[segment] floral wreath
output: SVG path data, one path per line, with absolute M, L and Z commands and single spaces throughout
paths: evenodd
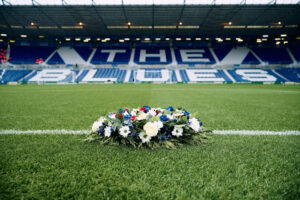
M 144 107 L 134 109 L 122 108 L 118 110 L 118 112 L 109 113 L 107 116 L 103 116 L 93 123 L 91 132 L 86 139 L 86 141 L 98 141 L 103 144 L 114 145 L 118 145 L 123 144 L 139 148 L 145 146 L 153 149 L 159 147 L 174 148 L 177 146 L 184 144 L 196 144 L 206 142 L 208 137 L 205 133 L 210 132 L 203 127 L 203 123 L 201 122 L 196 113 L 191 114 L 186 110 L 181 108 L 175 109 L 171 106 L 165 109 L 159 108 L 151 108 L 148 106 L 142 106 Z

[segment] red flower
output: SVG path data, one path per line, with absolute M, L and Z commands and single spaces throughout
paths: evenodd
M 137 116 L 132 116 L 131 118 L 133 122 Z
M 143 107 L 139 109 L 141 110 L 139 111 L 142 111 L 146 113 L 146 109 L 147 108 Z

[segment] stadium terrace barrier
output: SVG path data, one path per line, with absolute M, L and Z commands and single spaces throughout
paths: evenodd
M 122 69 L 122 68 L 97 68 L 93 69 L 85 69 L 81 70 L 65 69 L 53 69 L 31 70 L 16 70 L 8 69 L 0 70 L 0 84 L 21 83 L 35 83 L 39 84 L 52 83 L 57 83 L 61 84 L 66 83 L 142 83 L 153 83 L 215 83 L 275 83 L 300 82 L 300 68 L 265 69 L 242 68 L 226 69 L 200 68 L 175 69 L 159 68 Z

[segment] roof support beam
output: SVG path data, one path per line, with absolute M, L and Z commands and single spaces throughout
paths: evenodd
M 103 24 L 105 28 L 108 33 L 109 34 L 110 34 L 110 30 L 107 28 L 107 25 L 102 17 L 98 11 L 97 11 L 94 0 L 92 0 L 92 6 L 99 21 Z

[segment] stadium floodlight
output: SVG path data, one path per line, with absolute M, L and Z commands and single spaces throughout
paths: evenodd
M 127 25 L 130 26 L 133 24 L 131 22 L 127 22 Z
M 82 39 L 80 38 L 75 38 L 75 41 L 80 41 Z
M 283 37 L 287 37 L 287 34 L 282 34 L 279 36 Z
M 12 43 L 15 43 L 15 40 L 11 40 L 8 42 Z
M 270 36 L 268 35 L 263 35 L 262 37 L 266 38 Z
M 195 38 L 195 40 L 200 41 L 202 39 L 200 38 Z
M 281 40 L 281 38 L 275 38 L 275 41 L 277 41 Z
M 228 25 L 232 25 L 232 22 L 230 21 L 229 20 Z
M 225 40 L 230 41 L 232 39 L 230 38 L 225 38 Z
M 7 37 L 7 34 L 3 33 L 1 33 L 2 38 L 3 37 Z
M 282 42 L 278 41 L 277 40 L 276 45 L 280 45 L 280 43 Z
M 27 38 L 27 35 L 21 34 L 23 35 L 20 35 L 21 38 Z
M 106 41 L 110 41 L 110 38 L 105 38 Z
M 210 40 L 210 38 L 205 38 L 205 40 Z
M 256 42 L 258 43 L 262 43 L 262 40 L 259 38 L 257 38 Z
M 182 24 L 183 26 L 183 22 L 179 22 L 180 27 Z
M 283 23 L 280 21 L 277 23 L 280 25 Z
M 136 38 L 136 41 L 140 41 L 140 38 Z
M 155 38 L 156 41 L 160 41 L 162 39 L 160 38 Z
M 67 41 L 71 41 L 71 39 L 69 38 L 64 39 Z
M 186 38 L 186 40 L 190 41 L 192 39 L 190 38 Z
M 180 38 L 176 38 L 176 41 L 180 41 L 182 39 Z
M 0 42 L 3 42 L 3 39 L 0 39 Z
M 123 40 L 128 41 L 130 40 L 130 38 L 126 38 Z
M 285 41 L 282 43 L 287 44 L 288 44 L 288 41 Z
M 262 38 L 262 41 L 267 41 L 269 39 L 266 38 Z
M 79 27 L 80 26 L 84 26 L 84 23 L 82 22 L 78 22 Z
M 165 38 L 166 41 L 169 41 L 171 39 L 169 38 Z
M 45 38 L 45 36 L 41 35 L 37 36 L 42 39 L 43 38 Z
M 119 42 L 122 43 L 124 42 L 124 39 L 120 39 Z
M 150 41 L 150 38 L 144 38 L 145 41 Z

